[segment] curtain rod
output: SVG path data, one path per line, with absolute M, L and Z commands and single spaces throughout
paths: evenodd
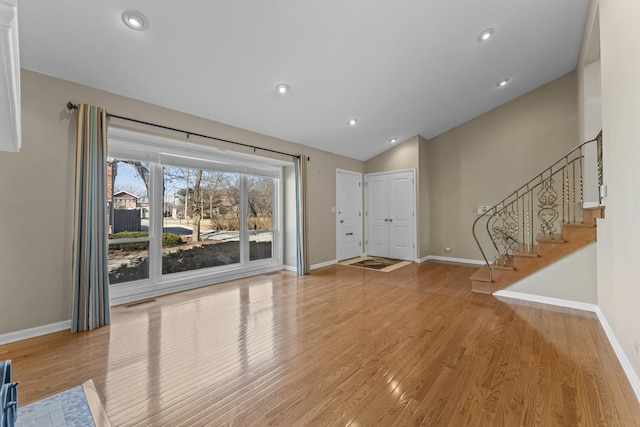
M 123 116 L 107 113 L 107 116 L 114 118 L 163 129 L 180 133 L 186 134 L 188 139 L 191 135 L 226 143 L 233 144 L 255 150 L 260 150 L 281 155 L 288 156 L 295 158 L 300 158 L 300 155 L 295 155 L 288 153 L 238 142 L 219 138 L 171 127 L 149 122 Z M 77 110 L 78 106 L 69 101 L 66 106 L 69 111 Z M 311 160 L 309 156 L 307 160 Z

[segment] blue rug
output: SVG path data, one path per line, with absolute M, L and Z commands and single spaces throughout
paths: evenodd
M 18 427 L 64 427 L 71 426 L 76 427 L 95 426 L 92 414 L 82 385 L 73 388 L 32 403 L 23 407 L 18 407 L 18 419 L 16 425 Z

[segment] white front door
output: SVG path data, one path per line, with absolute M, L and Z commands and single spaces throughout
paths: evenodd
M 340 260 L 357 257 L 362 254 L 362 175 L 359 173 L 341 170 L 337 170 L 336 177 L 336 209 L 337 231 L 337 259 Z
M 365 175 L 366 185 L 365 199 L 366 205 L 366 249 L 368 255 L 409 260 L 415 259 L 415 188 L 414 171 L 403 171 L 390 173 Z
M 400 172 L 389 176 L 390 193 L 393 199 L 389 204 L 389 257 L 398 259 L 413 260 L 415 251 L 414 246 L 415 233 L 414 230 L 414 195 L 413 172 Z

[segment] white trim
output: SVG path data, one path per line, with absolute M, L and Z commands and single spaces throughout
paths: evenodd
M 339 174 L 348 175 L 353 175 L 358 177 L 360 181 L 360 241 L 361 253 L 364 246 L 363 244 L 365 240 L 363 237 L 364 214 L 363 204 L 364 198 L 364 185 L 363 187 L 364 180 L 363 173 L 342 169 L 336 167 L 336 200 L 334 209 L 336 228 L 336 255 L 337 259 L 341 260 L 340 256 L 341 256 L 339 244 L 340 240 L 340 222 L 339 210 L 340 206 L 339 199 L 341 188 L 339 184 Z
M 310 266 L 310 269 L 313 270 L 336 264 L 339 262 L 336 260 L 331 260 L 329 261 L 328 261 L 316 264 Z
M 602 206 L 597 202 L 584 202 L 583 204 L 583 208 L 590 208 Z
M 459 258 L 440 256 L 434 255 L 430 255 L 421 259 L 421 263 L 422 262 L 429 260 L 452 262 L 471 264 L 480 265 L 485 265 L 486 263 L 484 261 L 471 259 Z
M 410 172 L 414 172 L 414 178 L 415 180 L 415 176 L 416 168 L 408 168 L 404 169 L 401 169 L 385 171 L 381 172 L 367 173 L 365 175 L 365 180 L 367 176 L 372 176 L 387 175 L 397 173 Z
M 0 103 L 3 114 L 0 118 L 0 151 L 19 152 L 21 147 L 21 97 L 19 39 L 17 0 L 1 0 L 0 5 L 0 68 L 3 72 L 0 81 Z
M 66 320 L 60 322 L 44 325 L 22 330 L 8 333 L 0 335 L 0 345 L 6 344 L 27 339 L 65 330 L 71 330 L 71 320 Z
M 422 263 L 427 261 L 431 258 L 430 257 L 428 254 L 427 256 L 420 258 L 416 258 L 415 262 L 418 263 Z
M 635 371 L 621 346 L 617 340 L 600 307 L 596 307 L 595 312 L 612 347 L 626 375 L 639 403 L 640 401 L 640 379 Z
M 493 293 L 494 296 L 499 297 L 503 297 L 551 305 L 574 309 L 596 313 L 598 309 L 597 305 L 593 304 L 569 300 L 555 298 L 524 293 L 504 290 L 500 290 Z
M 278 174 L 270 174 L 270 172 L 282 167 L 293 166 L 293 161 L 286 161 L 228 150 L 228 144 L 223 148 L 218 148 L 196 139 L 187 141 L 119 128 L 110 125 L 108 137 L 108 152 L 110 156 L 127 156 L 135 160 L 156 162 L 171 166 L 200 167 L 204 169 L 209 169 L 254 175 L 277 177 Z
M 290 271 L 295 272 L 297 272 L 297 270 L 296 266 L 287 265 L 283 265 L 282 268 L 282 270 Z

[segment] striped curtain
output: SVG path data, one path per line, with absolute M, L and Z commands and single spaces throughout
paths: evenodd
M 309 274 L 310 270 L 309 257 L 308 227 L 307 202 L 307 180 L 308 158 L 304 155 L 300 155 L 295 161 L 296 201 L 297 251 L 297 274 L 302 275 Z
M 73 333 L 97 328 L 110 323 L 110 308 L 108 292 L 107 245 L 106 170 L 107 118 L 105 109 L 80 103 L 78 111 L 76 158 L 73 267 L 73 304 L 72 329 Z

